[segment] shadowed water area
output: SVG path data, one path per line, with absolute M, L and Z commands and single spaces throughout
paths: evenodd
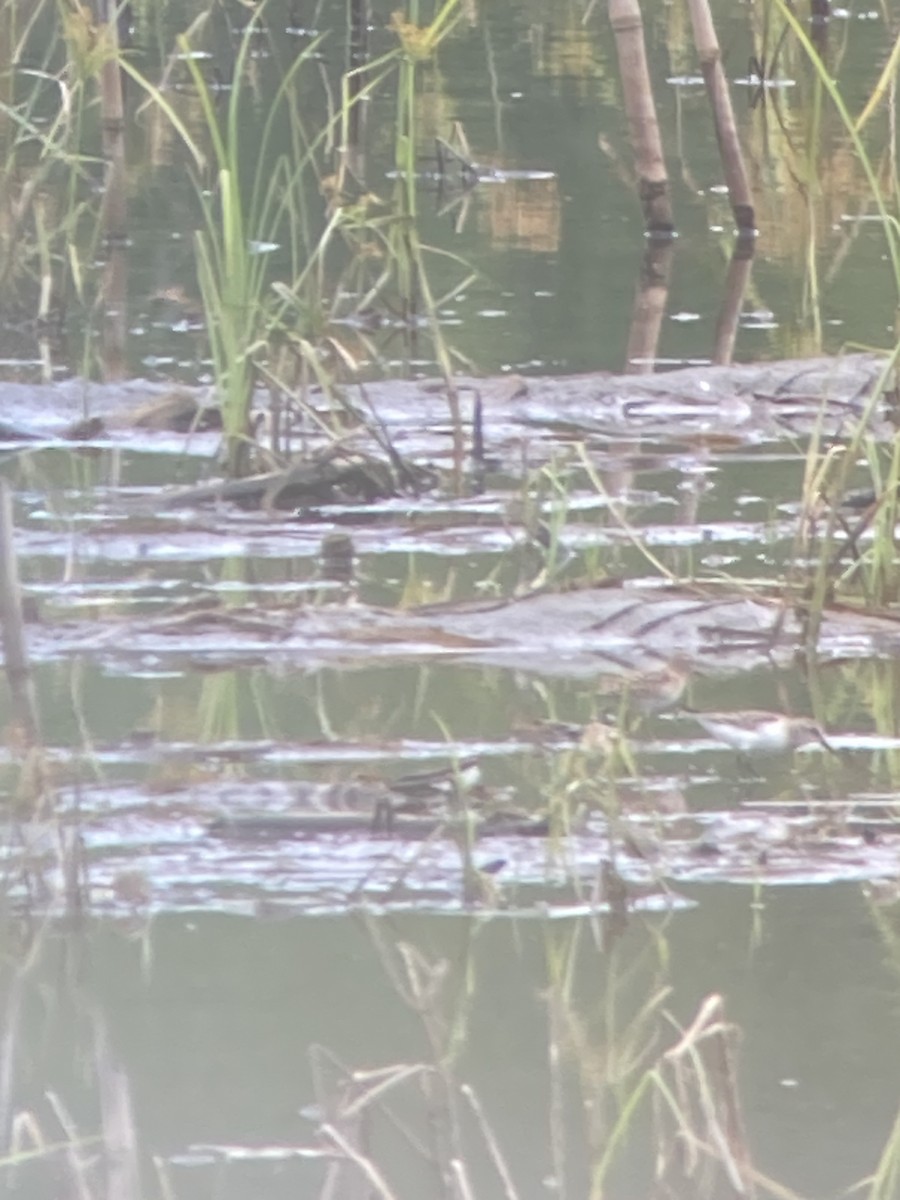
M 688 11 L 644 5 L 647 62 L 669 173 L 674 237 L 647 236 L 608 6 L 584 1 L 425 5 L 200 4 L 126 5 L 113 38 L 84 13 L 2 0 L 0 131 L 9 166 L 0 176 L 0 478 L 9 485 L 20 595 L 4 609 L 5 635 L 21 616 L 34 696 L 18 677 L 0 693 L 5 1023 L 0 1075 L 4 1186 L 12 1195 L 445 1197 L 739 1196 L 771 1177 L 807 1197 L 833 1196 L 876 1169 L 898 1107 L 896 1037 L 900 610 L 877 540 L 897 501 L 887 488 L 900 409 L 890 360 L 898 281 L 863 160 L 803 47 L 817 48 L 854 115 L 872 94 L 898 31 L 879 11 L 826 10 L 796 31 L 778 5 L 712 5 L 758 230 L 738 239 Z M 890 110 L 862 123 L 873 160 L 888 149 Z M 230 388 L 245 369 L 251 413 L 235 434 Z M 111 117 L 108 66 L 124 54 L 122 119 Z

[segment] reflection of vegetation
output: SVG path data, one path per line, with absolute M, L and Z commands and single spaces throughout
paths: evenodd
M 530 1197 L 537 1167 L 561 1195 L 591 1197 L 797 1195 L 760 1173 L 745 1132 L 735 1030 L 719 995 L 691 998 L 687 1022 L 673 1016 L 671 926 L 654 921 L 616 929 L 612 920 L 506 923 L 467 919 L 441 923 L 440 951 L 423 943 L 413 922 L 402 937 L 390 920 L 370 919 L 365 927 L 393 994 L 384 999 L 377 981 L 357 999 L 331 993 L 378 965 L 364 952 L 338 973 L 321 975 L 315 937 L 299 940 L 283 921 L 263 927 L 262 948 L 279 947 L 283 958 L 272 975 L 289 992 L 277 999 L 246 962 L 261 963 L 264 950 L 246 935 L 247 922 L 193 916 L 184 922 L 156 923 L 148 960 L 118 931 L 37 931 L 5 924 L 3 1079 L 6 1120 L 0 1150 L 0 1179 L 20 1194 L 106 1196 L 114 1179 L 116 1200 L 234 1187 L 253 1170 L 256 1191 L 287 1184 L 299 1195 L 353 1195 L 360 1180 L 378 1200 L 423 1196 Z M 861 1195 L 884 1200 L 896 1194 L 897 1126 Z M 320 1029 L 335 1031 L 328 1004 L 338 1008 L 338 1036 L 354 1050 L 323 1048 Z M 881 910 L 882 945 L 896 967 L 897 941 L 890 916 Z M 753 1029 L 748 1053 L 778 1034 L 770 1029 Z M 292 1137 L 281 1114 L 303 1105 Z M 348 922 L 320 931 L 346 943 Z M 791 1154 L 794 1172 L 819 1165 Z M 283 1044 L 287 1061 L 274 1065 L 271 1056 Z M 309 1073 L 303 1070 L 301 1047 L 308 1045 Z M 299 945 L 311 959 L 291 963 Z M 185 1159 L 200 1140 L 207 1151 Z M 854 1102 L 842 1094 L 841 1116 Z
M 671 1037 L 672 1018 L 665 1012 L 668 949 L 663 933 L 648 938 L 643 953 L 620 955 L 614 936 L 585 921 L 546 928 L 543 998 L 547 1016 L 545 1056 L 549 1075 L 541 1116 L 546 1122 L 544 1140 L 554 1186 L 563 1194 L 589 1195 L 595 1200 L 612 1193 L 611 1178 L 636 1141 L 646 1137 L 648 1115 L 653 1115 L 653 1151 L 639 1175 L 642 1187 L 653 1181 L 676 1192 L 690 1182 L 693 1196 L 716 1196 L 726 1182 L 739 1195 L 761 1178 L 753 1169 L 743 1129 L 734 1058 L 735 1030 L 725 1021 L 721 997 L 708 997 L 691 1026 Z M 435 1174 L 442 1194 L 482 1195 L 484 1156 L 508 1197 L 519 1196 L 519 1163 L 507 1151 L 487 1103 L 465 1079 L 465 1048 L 471 1043 L 479 926 L 470 922 L 458 961 L 430 961 L 416 946 L 387 938 L 380 924 L 369 924 L 383 964 L 401 1001 L 422 1025 L 429 1060 L 354 1071 L 317 1047 L 313 1054 L 318 1110 L 328 1115 L 318 1126 L 318 1138 L 334 1152 L 333 1183 L 346 1186 L 360 1172 L 380 1198 L 406 1194 L 402 1185 L 416 1160 Z M 384 1152 L 383 1132 L 392 1127 L 402 1134 L 406 1162 Z M 426 1131 L 402 1115 L 410 1111 L 428 1114 Z

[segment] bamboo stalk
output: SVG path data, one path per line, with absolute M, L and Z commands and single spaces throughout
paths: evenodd
M 369 103 L 359 97 L 367 81 L 363 70 L 369 55 L 370 0 L 348 0 L 348 72 L 346 80 L 348 102 L 346 144 L 344 148 L 349 169 L 359 184 L 364 183 L 366 176 L 366 133 Z
M 609 17 L 616 45 L 624 103 L 639 182 L 639 193 L 647 232 L 669 236 L 675 231 L 667 172 L 647 61 L 642 17 L 638 0 L 609 0 Z
M 101 15 L 101 28 L 112 53 L 102 64 L 100 79 L 100 94 L 103 142 L 106 171 L 101 220 L 107 256 L 102 279 L 103 318 L 102 327 L 102 354 L 105 379 L 110 380 L 123 379 L 126 373 L 127 305 L 127 185 L 123 78 L 119 58 L 119 17 L 115 0 L 106 0 L 105 10 Z
M 829 31 L 831 27 L 831 0 L 810 0 L 810 39 L 823 61 L 827 51 Z
M 751 190 L 738 137 L 734 112 L 721 59 L 721 53 L 707 0 L 688 0 L 695 42 L 713 113 L 715 129 L 733 213 L 739 232 L 746 234 L 755 230 L 755 215 Z

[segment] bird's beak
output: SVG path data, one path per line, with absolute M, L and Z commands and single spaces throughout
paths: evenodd
M 816 726 L 815 729 L 816 740 L 820 742 L 829 753 L 836 755 L 839 753 L 836 747 L 828 740 L 820 727 Z

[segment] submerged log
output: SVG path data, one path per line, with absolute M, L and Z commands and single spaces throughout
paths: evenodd
M 406 463 L 400 471 L 388 462 L 363 453 L 351 453 L 329 446 L 322 451 L 283 469 L 243 479 L 221 480 L 211 484 L 179 490 L 164 497 L 163 502 L 166 508 L 191 507 L 221 502 L 233 503 L 244 509 L 295 510 L 306 506 L 373 501 L 389 498 L 435 485 L 437 473 L 425 467 Z
M 184 433 L 221 430 L 223 426 L 222 412 L 217 405 L 200 402 L 200 398 L 187 389 L 178 388 L 133 407 L 101 416 L 89 416 L 73 423 L 63 432 L 66 438 L 77 441 L 88 441 L 119 429 L 138 429 Z
M 379 808 L 373 813 L 339 812 L 319 812 L 288 814 L 263 814 L 224 816 L 213 821 L 208 828 L 210 835 L 256 840 L 304 839 L 337 834 L 350 834 L 410 840 L 467 836 L 471 824 L 472 837 L 479 838 L 494 836 L 543 837 L 549 833 L 549 821 L 543 817 L 526 817 L 495 814 L 482 818 L 461 815 L 453 817 L 398 813 Z
M 812 419 L 824 405 L 826 417 L 839 421 L 842 414 L 858 414 L 877 389 L 888 360 L 883 354 L 861 353 L 842 356 L 718 366 L 691 366 L 644 375 L 618 375 L 602 372 L 556 377 L 453 378 L 456 392 L 480 397 L 489 439 L 496 434 L 496 424 L 535 425 L 559 422 L 591 433 L 605 427 L 642 429 L 671 417 L 705 419 L 704 428 L 720 428 L 723 432 L 776 417 L 781 413 L 805 413 Z M 18 433 L 42 438 L 63 436 L 87 416 L 102 419 L 104 429 L 191 428 L 203 394 L 180 388 L 151 396 L 151 386 L 137 382 L 107 385 L 71 380 L 48 385 L 0 382 L 0 410 L 16 413 Z M 444 385 L 436 380 L 374 382 L 344 387 L 348 404 L 362 411 L 374 410 L 385 433 L 437 432 L 446 440 L 448 409 Z M 884 411 L 897 403 L 892 379 L 883 391 Z M 254 399 L 260 407 L 269 401 L 262 392 Z M 214 423 L 217 410 L 202 409 Z M 311 388 L 310 403 L 315 404 L 319 394 Z
M 261 610 L 258 606 L 197 611 L 141 620 L 84 622 L 35 627 L 29 640 L 34 661 L 47 661 L 85 652 L 122 663 L 149 653 L 204 665 L 258 661 L 271 655 L 309 671 L 328 664 L 354 662 L 442 658 L 569 678 L 642 673 L 656 674 L 673 662 L 680 672 L 729 673 L 790 661 L 808 642 L 807 615 L 802 598 L 755 593 L 729 585 L 645 587 L 611 582 L 559 592 L 540 591 L 512 599 L 437 605 L 399 612 L 358 603 L 314 604 Z M 867 612 L 847 607 L 827 606 L 818 625 L 816 647 L 821 660 L 896 654 L 900 645 L 900 616 L 893 612 Z
M 28 442 L 39 440 L 39 436 L 35 432 L 10 425 L 6 422 L 0 421 L 0 442 L 8 443 L 19 442 Z

